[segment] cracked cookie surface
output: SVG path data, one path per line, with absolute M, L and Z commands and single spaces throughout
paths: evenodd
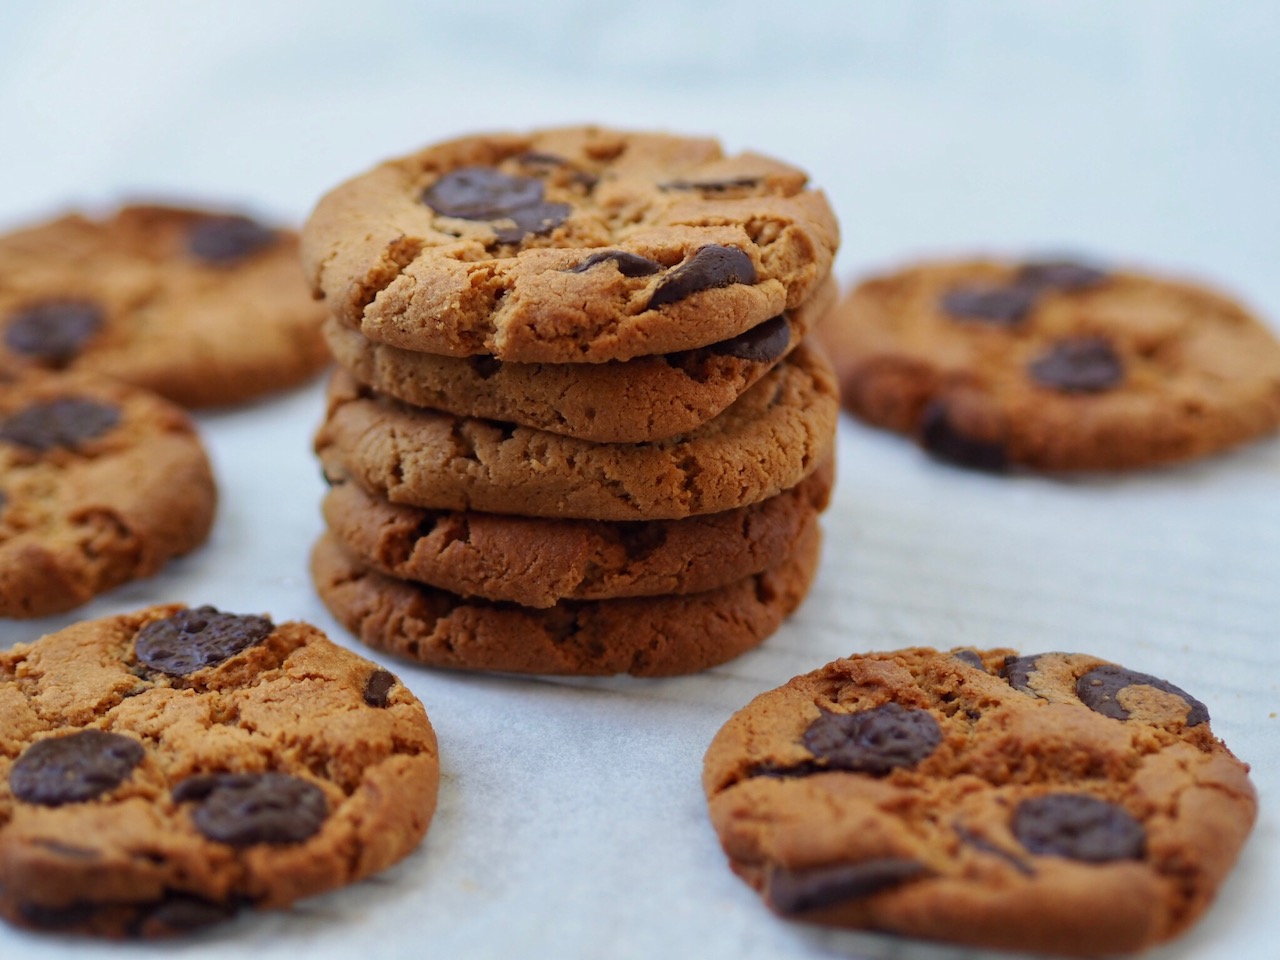
M 924 264 L 864 281 L 828 317 L 821 331 L 839 375 L 843 405 L 867 422 L 912 436 L 934 456 L 965 466 L 998 471 L 1014 464 L 1049 471 L 1134 469 L 1201 457 L 1275 431 L 1280 425 L 1280 344 L 1272 331 L 1229 298 L 1200 285 L 1073 263 L 961 260 Z
M 114 937 L 172 935 L 230 917 L 241 907 L 278 908 L 380 871 L 409 853 L 424 835 L 433 813 L 439 774 L 435 736 L 420 703 L 390 672 L 334 644 L 308 624 L 170 605 L 78 624 L 0 654 L 0 910 L 13 924 Z
M 319 329 L 324 309 L 312 301 L 298 265 L 298 238 L 291 231 L 269 228 L 243 216 L 157 205 L 131 205 L 98 220 L 76 213 L 0 237 L 0 370 L 65 369 L 102 374 L 152 390 L 188 408 L 232 404 L 297 385 L 318 372 L 330 359 Z
M 36 617 L 69 610 L 122 583 L 156 573 L 165 563 L 198 547 L 206 540 L 214 519 L 217 495 L 209 461 L 189 416 L 177 406 L 146 391 L 88 375 L 34 372 L 0 380 L 0 617 Z
M 762 894 L 773 910 L 793 919 L 992 947 L 1084 956 L 1130 952 L 1181 934 L 1207 908 L 1242 847 L 1256 815 L 1256 795 L 1244 765 L 1211 733 L 1204 704 L 1169 682 L 1081 654 L 1052 653 L 1020 657 L 1007 650 L 942 652 L 917 648 L 845 658 L 758 697 L 725 724 L 707 751 L 703 775 L 712 820 L 733 869 Z
M 808 188 L 803 171 L 755 153 L 726 156 L 715 140 L 581 127 L 460 138 L 384 164 L 335 188 L 320 201 L 302 231 L 302 258 L 309 280 L 337 318 L 372 340 L 402 348 L 458 357 L 483 354 L 518 362 L 600 362 L 688 350 L 729 339 L 806 301 L 828 274 L 838 241 L 837 223 L 823 193 Z

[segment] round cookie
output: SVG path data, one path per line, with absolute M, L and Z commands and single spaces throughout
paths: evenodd
M 190 418 L 183 410 L 151 393 L 116 382 L 78 374 L 31 373 L 7 378 L 0 373 L 0 617 L 37 617 L 69 610 L 122 583 L 154 574 L 170 559 L 190 552 L 206 540 L 214 520 L 217 496 L 210 464 Z
M 1273 431 L 1280 425 L 1280 343 L 1265 326 L 1225 296 L 1193 284 L 1063 262 L 1022 263 L 974 260 L 924 264 L 862 282 L 835 310 L 821 331 L 838 372 L 844 406 L 869 423 L 911 435 L 935 456 L 964 466 L 996 470 L 1015 464 L 1048 471 L 1132 469 L 1201 457 Z
M 452 356 L 491 355 L 505 361 L 560 363 L 615 360 L 687 350 L 726 340 L 806 301 L 829 272 L 838 239 L 837 224 L 824 194 L 807 188 L 804 172 L 754 153 L 726 157 L 715 140 L 579 127 L 529 133 L 469 136 L 390 161 L 337 187 L 320 201 L 302 231 L 302 258 L 309 280 L 337 318 L 376 341 L 407 349 Z
M 696 594 L 587 601 L 566 600 L 543 610 L 468 598 L 377 573 L 343 550 L 331 535 L 323 535 L 312 553 L 311 574 L 321 599 L 337 619 L 365 644 L 436 668 L 586 676 L 620 674 L 650 677 L 690 674 L 727 661 L 761 644 L 804 599 L 819 559 L 821 535 L 816 519 L 810 521 L 797 539 L 790 555 L 775 567 L 720 588 Z
M 293 232 L 266 227 L 246 217 L 166 206 L 133 205 L 98 220 L 76 213 L 0 237 L 0 370 L 61 369 L 99 373 L 156 391 L 183 406 L 200 407 L 237 403 L 302 383 L 330 362 L 320 330 L 324 309 L 312 300 L 297 263 L 299 241 Z
M 663 439 L 693 429 L 720 413 L 793 349 L 836 300 L 836 284 L 829 278 L 807 302 L 731 339 L 693 350 L 597 364 L 506 363 L 485 355 L 457 358 L 404 350 L 375 342 L 330 317 L 323 331 L 336 360 L 360 382 L 413 405 L 442 410 L 453 414 L 515 423 L 594 442 L 637 443 Z
M 416 581 L 461 595 L 543 608 L 565 599 L 580 600 L 695 593 L 717 588 L 777 565 L 785 558 L 802 532 L 827 505 L 834 479 L 834 463 L 827 461 L 795 487 L 748 507 L 678 520 L 614 522 L 537 518 L 470 512 L 436 512 L 386 503 L 349 481 L 336 483 L 324 500 L 323 511 L 331 535 L 364 564 L 391 577 Z
M 838 404 L 835 384 L 826 358 L 803 343 L 717 417 L 689 433 L 649 444 L 596 444 L 537 430 L 406 406 L 362 388 L 342 370 L 336 371 L 330 385 L 327 416 L 316 437 L 316 450 L 330 476 L 350 475 L 368 490 L 392 502 L 429 508 L 606 520 L 674 519 L 728 510 L 756 502 L 794 486 L 828 457 L 833 446 Z
M 329 641 L 313 626 L 169 605 L 79 624 L 0 654 L 0 911 L 11 923 L 116 937 L 169 935 L 229 917 L 241 907 L 277 908 L 373 874 L 407 855 L 423 837 L 434 810 L 439 774 L 435 736 L 420 703 L 391 673 Z
M 732 866 L 780 914 L 794 919 L 988 947 L 1085 956 L 1128 953 L 1178 935 L 1204 911 L 1234 862 L 1256 816 L 1256 797 L 1245 766 L 1210 732 L 1206 707 L 1175 685 L 1086 655 L 1054 653 L 1019 658 L 1006 650 L 941 652 L 919 648 L 840 659 L 756 698 L 721 729 L 707 751 L 703 776 L 711 817 Z

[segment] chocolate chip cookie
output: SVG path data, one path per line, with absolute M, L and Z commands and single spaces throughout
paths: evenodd
M 506 363 L 487 355 L 459 358 L 410 351 L 375 342 L 330 317 L 323 331 L 336 360 L 360 382 L 406 402 L 459 415 L 505 421 L 595 442 L 634 443 L 658 440 L 692 430 L 721 412 L 793 350 L 817 320 L 828 313 L 836 298 L 836 284 L 828 278 L 808 301 L 727 341 L 677 353 L 600 363 Z
M 823 194 L 808 187 L 803 171 L 754 153 L 726 157 L 715 140 L 580 127 L 519 134 L 477 135 L 439 144 L 382 165 L 334 189 L 321 200 L 303 229 L 302 257 L 309 281 L 337 318 L 374 341 L 409 350 L 452 356 L 489 355 L 504 361 L 543 363 L 595 362 L 685 351 L 728 340 L 807 301 L 828 274 L 838 241 L 837 223 Z
M 308 624 L 173 605 L 82 623 L 0 654 L 0 912 L 13 923 L 38 928 L 119 937 L 172 935 L 230 917 L 243 907 L 271 909 L 359 880 L 400 860 L 421 841 L 434 810 L 439 774 L 435 736 L 420 703 L 391 673 L 335 645 Z
M 990 947 L 1087 956 L 1135 951 L 1180 934 L 1206 909 L 1242 847 L 1256 813 L 1256 798 L 1247 770 L 1211 732 L 1204 703 L 1167 681 L 1081 654 L 1018 656 L 1008 650 L 939 652 L 920 648 L 843 658 L 757 698 L 722 727 L 707 752 L 703 779 L 713 822 L 732 866 L 779 913 L 789 918 Z
M 217 497 L 209 460 L 187 413 L 154 394 L 120 383 L 80 374 L 34 372 L 0 378 L 0 617 L 36 617 L 69 610 L 122 583 L 156 573 L 165 563 L 196 548 L 206 540 L 213 522 Z
M 822 354 L 803 343 L 718 416 L 689 433 L 648 444 L 595 444 L 534 429 L 411 407 L 361 387 L 341 369 L 331 381 L 327 416 L 316 437 L 316 449 L 330 476 L 350 476 L 384 500 L 427 508 L 605 520 L 674 519 L 729 510 L 765 499 L 797 484 L 831 454 L 839 403 L 830 366 Z
M 864 281 L 843 301 L 822 329 L 839 376 L 844 406 L 867 422 L 910 435 L 935 456 L 964 466 L 997 471 L 1016 464 L 1047 471 L 1132 469 L 1205 456 L 1280 428 L 1280 344 L 1272 332 L 1233 300 L 1199 285 L 1070 262 L 1004 262 L 976 260 L 926 264 Z
M 693 673 L 722 663 L 761 644 L 802 601 L 815 572 L 820 552 L 820 529 L 812 519 L 796 539 L 787 558 L 768 570 L 702 593 L 588 601 L 564 600 L 545 610 L 471 598 L 377 573 L 341 547 L 334 537 L 326 533 L 313 550 L 311 572 L 321 599 L 340 622 L 365 644 L 438 668 L 587 676 L 618 674 L 653 677 Z
M 297 262 L 298 237 L 290 231 L 269 227 L 245 216 L 164 206 L 132 205 L 99 220 L 75 213 L 0 237 L 0 370 L 65 369 L 98 373 L 151 389 L 188 408 L 236 403 L 299 384 L 325 366 L 330 358 L 319 329 L 324 309 L 312 301 Z

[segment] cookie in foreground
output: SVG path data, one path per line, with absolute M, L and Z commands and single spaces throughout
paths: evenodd
M 1009 650 L 943 652 L 917 648 L 840 659 L 756 698 L 721 729 L 706 754 L 703 777 L 712 820 L 732 867 L 781 915 L 799 920 L 988 947 L 1088 956 L 1132 952 L 1179 935 L 1206 910 L 1245 842 L 1257 811 L 1248 769 L 1211 733 L 1206 706 L 1172 683 L 1082 654 L 1016 655 Z
M 1199 284 L 1078 263 L 959 260 L 920 264 L 861 282 L 820 326 L 839 377 L 843 406 L 866 422 L 911 436 L 935 457 L 967 467 L 996 471 L 1015 466 L 1047 471 L 1138 469 L 1203 457 L 1274 432 L 1280 425 L 1280 342 L 1266 325 L 1229 297 Z
M 333 643 L 311 625 L 170 605 L 77 624 L 0 654 L 0 912 L 11 922 L 30 927 L 117 937 L 171 935 L 231 917 L 241 908 L 283 908 L 301 898 L 358 881 L 402 859 L 421 841 L 434 812 L 439 776 L 436 738 L 421 704 L 391 673 Z

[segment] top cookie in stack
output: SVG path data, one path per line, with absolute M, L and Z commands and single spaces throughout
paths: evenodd
M 832 370 L 802 339 L 835 296 L 830 270 L 839 232 L 830 208 L 801 170 L 755 154 L 726 157 L 714 140 L 571 127 L 532 134 L 468 137 L 386 163 L 324 196 L 303 231 L 303 266 L 331 311 L 325 334 L 340 364 L 316 447 L 335 486 L 325 505 L 331 532 L 316 549 L 312 571 L 330 609 L 366 641 L 437 665 L 557 673 L 679 673 L 708 667 L 759 643 L 802 598 L 817 559 L 816 513 L 826 504 L 837 406 Z

